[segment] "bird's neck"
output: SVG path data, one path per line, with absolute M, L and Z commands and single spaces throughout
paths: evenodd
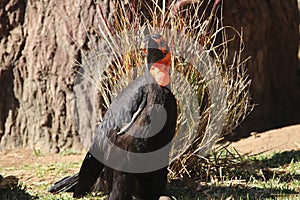
M 154 63 L 150 68 L 149 70 L 150 74 L 153 78 L 157 84 L 163 87 L 164 87 L 170 84 L 170 66 L 164 64 L 158 63 Z
M 154 63 L 148 63 L 147 65 L 149 74 L 154 80 L 157 84 L 163 87 L 168 86 L 170 83 L 170 69 L 171 61 L 170 52 L 165 58 L 158 61 Z

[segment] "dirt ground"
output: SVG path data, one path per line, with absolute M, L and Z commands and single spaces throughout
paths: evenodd
M 38 156 L 34 155 L 34 151 L 31 149 L 28 148 L 24 149 L 20 149 L 13 151 L 6 151 L 1 153 L 0 156 L 0 168 L 4 168 L 13 167 L 17 168 L 22 166 L 39 164 L 39 165 L 55 163 L 62 162 L 68 163 L 72 162 L 81 161 L 83 160 L 85 155 L 83 153 L 81 154 L 70 155 L 50 154 L 51 155 L 42 154 Z
M 277 129 L 276 129 L 261 133 L 253 133 L 251 137 L 232 143 L 229 147 L 233 147 L 242 154 L 249 154 L 268 153 L 282 151 L 300 150 L 300 124 Z M 31 149 L 19 149 L 14 151 L 5 151 L 0 154 L 0 168 L 13 167 L 11 166 L 17 167 L 26 165 L 43 164 L 47 164 L 59 162 L 71 162 L 82 161 L 84 157 L 84 153 L 80 154 L 72 155 L 57 155 L 53 154 L 49 155 L 42 154 L 38 156 L 34 155 L 34 151 Z
M 228 147 L 234 147 L 239 153 L 244 154 L 249 154 L 268 153 L 281 151 L 285 151 L 300 150 L 300 124 L 296 125 L 268 131 L 263 133 L 253 133 L 251 137 L 233 143 Z M 25 171 L 21 170 L 24 166 L 29 165 L 33 166 L 38 165 L 46 165 L 56 163 L 62 163 L 81 162 L 84 158 L 84 153 L 73 155 L 47 154 L 35 155 L 33 149 L 17 149 L 19 150 L 2 152 L 0 155 L 0 169 L 6 168 L 4 169 L 14 168 L 18 170 L 9 170 L 10 174 L 18 177 L 26 183 L 33 184 L 33 181 L 37 183 L 42 180 L 35 180 L 34 175 L 25 173 Z M 76 173 L 77 169 L 73 171 L 70 171 L 69 174 Z
M 267 131 L 262 133 L 251 133 L 252 136 L 247 138 L 231 144 L 230 147 L 234 147 L 239 153 L 244 154 L 249 154 L 270 153 L 274 152 L 285 151 L 300 150 L 300 123 L 299 125 L 295 125 Z

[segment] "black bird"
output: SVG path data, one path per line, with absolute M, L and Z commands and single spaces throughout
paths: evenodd
M 170 143 L 175 133 L 177 114 L 176 100 L 169 88 L 170 78 L 169 73 L 171 61 L 171 54 L 165 39 L 160 34 L 152 34 L 145 37 L 142 41 L 142 49 L 146 56 L 146 67 L 145 74 L 135 80 L 127 87 L 114 99 L 106 113 L 101 124 L 97 127 L 94 140 L 83 162 L 79 173 L 65 178 L 59 181 L 48 190 L 52 193 L 67 192 L 73 192 L 73 197 L 81 197 L 90 192 L 104 191 L 109 193 L 108 200 L 130 200 L 134 194 L 144 200 L 153 200 L 157 199 L 164 194 L 167 180 L 167 168 L 169 157 Z

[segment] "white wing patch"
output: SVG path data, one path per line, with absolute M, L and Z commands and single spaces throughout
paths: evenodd
M 144 108 L 145 107 L 146 99 L 148 98 L 144 98 L 140 105 L 138 109 L 133 115 L 131 121 L 128 123 L 124 123 L 122 129 L 121 127 L 120 131 L 118 131 L 116 135 L 119 136 L 117 135 L 121 135 L 127 132 L 132 126 L 136 119 L 140 114 Z

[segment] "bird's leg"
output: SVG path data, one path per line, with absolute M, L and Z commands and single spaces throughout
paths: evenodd
M 133 187 L 134 181 L 133 182 L 132 177 L 130 174 L 118 171 L 115 170 L 113 175 L 112 188 L 112 189 L 109 195 L 108 200 L 132 200 Z
M 158 200 L 160 196 L 164 195 L 167 181 L 167 172 L 168 174 L 167 168 L 165 168 L 152 172 L 140 175 L 138 183 L 139 183 L 139 189 L 138 194 L 140 199 L 147 200 Z

